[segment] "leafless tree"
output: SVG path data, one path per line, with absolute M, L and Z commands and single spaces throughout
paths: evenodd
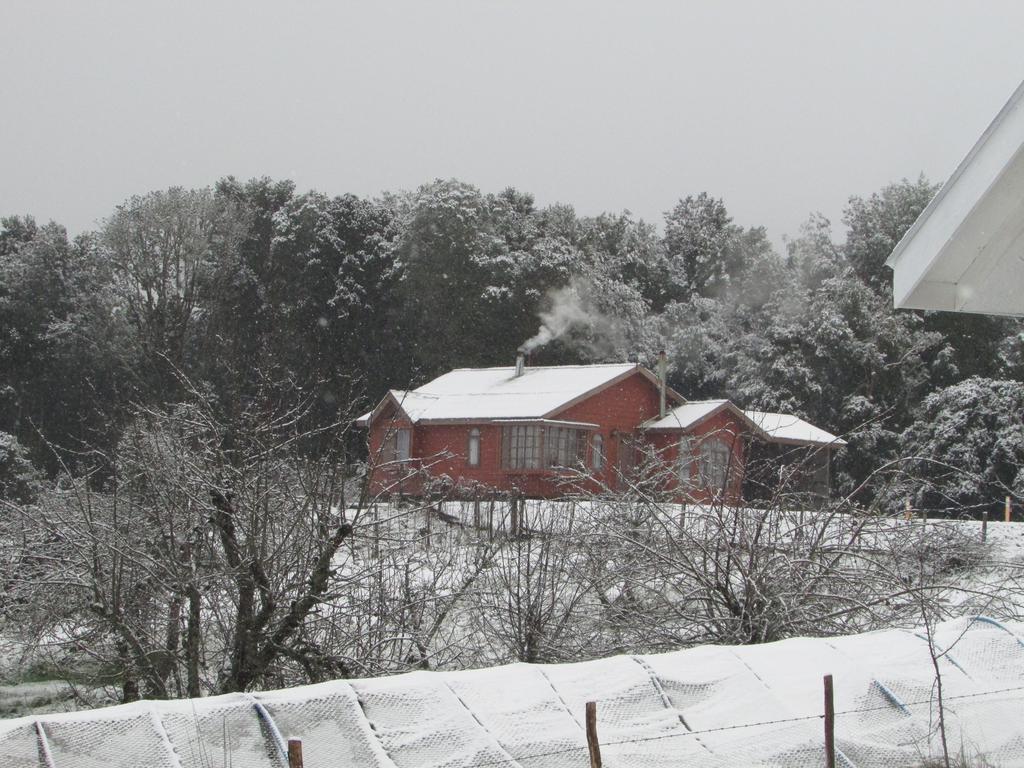
M 485 574 L 477 598 L 475 618 L 481 627 L 481 635 L 491 642 L 498 661 L 514 660 L 534 663 L 573 659 L 593 654 L 597 639 L 592 627 L 587 624 L 585 614 L 592 597 L 591 580 L 587 577 L 585 552 L 578 546 L 578 533 L 570 511 L 569 519 L 557 519 L 560 505 L 539 506 L 533 520 L 524 520 L 496 555 L 494 563 Z
M 306 427 L 304 398 L 269 395 L 227 420 L 211 398 L 187 384 L 188 399 L 173 409 L 140 408 L 113 456 L 106 456 L 110 482 L 69 474 L 31 506 L 7 504 L 2 555 L 11 566 L 4 606 L 7 619 L 49 651 L 56 666 L 119 689 L 118 698 L 171 697 L 295 684 L 349 675 L 368 676 L 425 668 L 459 668 L 510 660 L 552 661 L 711 643 L 758 643 L 799 635 L 832 635 L 900 623 L 908 625 L 944 618 L 953 592 L 962 605 L 983 605 L 995 585 L 964 585 L 984 555 L 960 525 L 859 508 L 847 498 L 808 509 L 806 496 L 780 485 L 754 506 L 739 506 L 724 492 L 705 505 L 676 504 L 654 458 L 617 489 L 567 501 L 529 504 L 518 529 L 491 536 L 474 528 L 466 507 L 457 515 L 442 494 L 400 500 L 369 497 L 363 472 L 344 455 L 344 425 L 333 426 L 335 440 Z M 429 471 L 429 461 L 396 470 Z
M 1 554 L 12 563 L 3 606 L 10 625 L 37 644 L 51 666 L 87 683 L 117 688 L 116 699 L 181 697 L 308 682 L 353 674 L 377 675 L 417 668 L 472 665 L 478 662 L 459 611 L 504 542 L 478 542 L 441 511 L 441 496 L 403 501 L 369 497 L 367 469 L 346 456 L 346 423 L 309 428 L 310 398 L 277 382 L 267 382 L 266 396 L 226 415 L 213 398 L 183 379 L 188 399 L 170 408 L 138 408 L 114 455 L 94 456 L 111 479 L 68 472 L 33 505 L 6 504 Z M 429 473 L 431 461 L 424 460 L 400 473 Z
M 101 457 L 113 475 L 103 487 L 95 487 L 94 477 L 68 475 L 33 507 L 10 507 L 9 521 L 31 533 L 32 542 L 23 541 L 24 560 L 13 585 L 19 613 L 48 645 L 80 663 L 87 658 L 101 678 L 120 682 L 122 699 L 198 695 L 203 692 L 245 690 L 258 684 L 280 660 L 295 657 L 306 662 L 322 650 L 302 644 L 303 626 L 328 592 L 338 551 L 351 536 L 365 502 L 365 489 L 353 487 L 340 424 L 314 429 L 304 426 L 310 399 L 270 393 L 227 421 L 212 398 L 188 384 L 189 400 L 168 409 L 139 408 L 115 455 Z M 335 433 L 332 449 L 317 457 L 305 452 L 310 440 L 322 433 Z
M 665 500 L 664 481 L 648 473 L 631 484 L 629 504 L 608 503 L 594 508 L 603 510 L 591 531 L 603 544 L 595 549 L 607 564 L 602 590 L 615 596 L 614 610 L 629 613 L 634 645 L 654 649 L 701 643 L 761 643 L 793 636 L 842 634 L 911 620 L 924 588 L 934 597 L 945 575 L 941 568 L 970 560 L 973 551 L 963 530 L 953 525 L 933 526 L 925 541 L 902 518 L 859 508 L 846 498 L 807 510 L 805 492 L 790 493 L 784 481 L 757 507 L 732 504 L 722 494 L 708 504 L 679 505 Z M 925 584 L 906 576 L 906 566 L 924 546 L 933 567 Z

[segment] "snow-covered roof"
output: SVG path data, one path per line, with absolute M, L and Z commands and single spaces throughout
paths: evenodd
M 558 366 L 527 366 L 519 377 L 515 376 L 515 367 L 474 368 L 455 369 L 414 390 L 391 390 L 379 406 L 358 419 L 357 424 L 365 427 L 384 403 L 393 402 L 413 423 L 436 422 L 539 420 L 549 419 L 579 400 L 638 371 L 657 384 L 655 375 L 636 363 Z M 803 445 L 846 445 L 845 441 L 793 415 L 740 409 L 726 398 L 684 402 L 668 411 L 664 417 L 652 419 L 642 425 L 645 430 L 689 429 L 723 409 L 730 409 L 766 440 Z M 678 394 L 669 390 L 670 400 L 682 400 Z
M 886 264 L 893 269 L 893 292 L 895 307 L 1024 316 L 1024 262 L 1020 258 L 1024 225 L 1024 88 L 1023 82 L 927 207 L 897 245 Z
M 416 672 L 386 678 L 341 680 L 284 690 L 233 694 L 181 701 L 144 701 L 98 710 L 0 720 L 0 764 L 14 768 L 81 766 L 171 768 L 228 764 L 250 768 L 281 768 L 287 738 L 301 739 L 306 766 L 528 767 L 551 768 L 588 765 L 584 718 L 586 701 L 597 702 L 597 729 L 603 760 L 610 766 L 698 765 L 710 768 L 781 766 L 816 768 L 823 764 L 822 676 L 834 675 L 837 764 L 869 768 L 923 764 L 940 749 L 935 724 L 935 672 L 924 632 L 891 630 L 835 638 L 796 638 L 763 645 L 704 646 L 655 655 L 617 656 L 582 663 L 508 666 L 459 672 Z M 935 626 L 933 647 L 939 648 L 947 733 L 994 765 L 1020 765 L 1024 721 L 1011 715 L 1024 707 L 1024 624 L 964 618 Z
M 808 445 L 825 445 L 840 446 L 847 445 L 846 441 L 792 414 L 745 410 L 745 416 L 765 433 L 767 439 L 775 442 Z
M 723 399 L 715 400 L 689 401 L 668 411 L 664 417 L 652 419 L 644 424 L 643 428 L 647 430 L 689 429 L 715 413 L 731 405 L 730 401 Z
M 805 445 L 826 445 L 839 446 L 846 445 L 845 441 L 791 414 L 747 410 L 743 411 L 726 399 L 713 399 L 687 402 L 672 409 L 663 417 L 650 420 L 641 426 L 647 430 L 688 430 L 724 409 L 730 409 L 756 433 L 763 439 L 772 442 Z
M 551 417 L 583 397 L 638 371 L 655 381 L 654 375 L 636 363 L 557 366 L 527 366 L 521 376 L 515 376 L 515 367 L 475 368 L 455 369 L 412 391 L 391 390 L 390 395 L 412 422 L 472 421 L 504 419 L 538 419 Z M 370 411 L 356 422 L 364 426 L 373 417 Z

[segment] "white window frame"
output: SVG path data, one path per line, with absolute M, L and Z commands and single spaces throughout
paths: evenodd
M 571 425 L 532 423 L 503 424 L 501 428 L 500 461 L 501 469 L 508 471 L 531 470 L 555 470 L 586 467 L 589 430 Z
M 393 436 L 393 460 L 401 462 L 410 460 L 411 455 L 411 429 L 407 428 L 395 428 Z
M 541 468 L 543 455 L 542 431 L 540 425 L 534 424 L 518 424 L 502 426 L 502 450 L 501 465 L 504 470 L 536 470 Z
M 717 438 L 708 438 L 701 443 L 700 450 L 700 478 L 702 487 L 715 492 L 726 490 L 730 479 L 733 458 L 731 447 L 724 440 Z
M 474 427 L 469 430 L 467 450 L 467 465 L 471 467 L 479 467 L 481 458 L 480 454 L 481 448 L 481 432 L 479 428 Z
M 679 482 L 688 486 L 692 481 L 692 471 L 694 463 L 693 440 L 690 435 L 681 435 L 678 440 L 677 445 L 677 470 Z
M 577 428 L 571 427 L 548 426 L 544 431 L 545 457 L 545 468 L 563 468 L 577 466 L 585 461 L 586 437 L 585 431 Z

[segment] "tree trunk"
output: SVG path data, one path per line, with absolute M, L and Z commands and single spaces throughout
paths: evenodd
M 187 697 L 196 698 L 201 695 L 199 674 L 201 642 L 201 594 L 193 582 L 187 589 L 188 601 L 188 614 L 185 640 L 187 687 Z
M 123 640 L 119 640 L 115 643 L 122 670 L 121 677 L 122 699 L 123 703 L 130 703 L 141 699 L 138 680 L 132 663 L 132 659 L 127 644 Z

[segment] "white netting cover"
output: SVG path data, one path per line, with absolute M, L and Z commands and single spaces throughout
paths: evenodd
M 663 655 L 623 656 L 576 664 L 511 666 L 463 672 L 419 672 L 388 678 L 331 682 L 285 690 L 172 702 L 150 701 L 99 710 L 0 721 L 0 767 L 192 768 L 286 768 L 286 739 L 301 738 L 306 768 L 353 766 L 519 766 L 537 768 L 588 767 L 584 727 L 585 702 L 596 701 L 603 763 L 611 768 L 671 766 L 819 766 L 824 763 L 822 676 L 834 675 L 838 764 L 845 766 L 915 766 L 940 752 L 935 674 L 924 634 L 895 630 L 840 638 L 791 640 L 759 646 L 693 648 Z M 945 652 L 940 663 L 949 750 L 999 766 L 1024 766 L 1024 722 L 1018 716 L 1024 700 L 1024 625 L 965 618 L 939 625 L 933 644 Z

